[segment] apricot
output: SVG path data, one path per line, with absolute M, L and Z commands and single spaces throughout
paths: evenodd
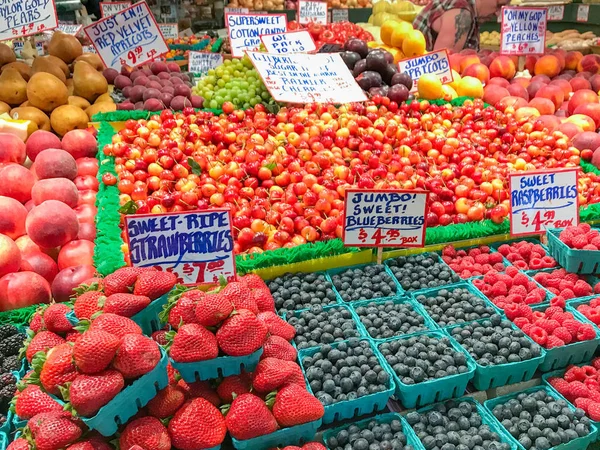
M 544 55 L 538 59 L 535 63 L 534 68 L 534 75 L 547 75 L 550 79 L 556 76 L 560 73 L 561 67 L 560 62 L 555 55 Z
M 28 214 L 27 209 L 18 201 L 10 197 L 0 196 L 0 233 L 8 236 L 13 240 L 25 234 L 25 230 L 26 218 Z
M 458 96 L 465 96 L 477 98 L 483 98 L 483 86 L 480 80 L 476 78 L 469 76 L 465 76 L 459 81 L 458 86 L 457 92 Z
M 32 191 L 32 198 L 36 206 L 48 200 L 56 200 L 66 204 L 71 208 L 75 208 L 78 204 L 79 193 L 75 185 L 71 180 L 64 178 L 51 178 L 40 180 L 34 184 Z
M 593 91 L 589 89 L 581 89 L 577 90 L 569 100 L 568 111 L 570 115 L 574 113 L 575 109 L 579 106 L 588 103 L 599 103 L 599 99 L 598 94 Z
M 25 203 L 31 199 L 31 190 L 35 182 L 35 179 L 32 173 L 25 167 L 15 164 L 11 164 L 0 169 L 0 196 L 4 196 L 12 198 L 22 203 Z
M 463 73 L 463 77 L 469 76 L 478 79 L 481 83 L 485 84 L 489 81 L 490 77 L 490 71 L 485 65 L 480 63 L 476 63 L 471 65 L 467 67 Z
M 26 153 L 30 160 L 34 161 L 39 153 L 44 150 L 51 149 L 61 149 L 62 145 L 60 139 L 54 134 L 48 131 L 42 130 L 37 130 L 30 135 L 26 143 Z
M 450 68 L 458 73 L 462 72 L 461 71 L 461 63 L 463 56 L 459 54 L 450 54 L 449 56 Z
M 79 229 L 79 224 L 76 213 L 67 205 L 57 200 L 47 200 L 31 210 L 27 216 L 26 223 L 26 227 L 27 233 L 34 243 L 43 248 L 52 248 L 61 246 L 69 242 L 77 237 Z
M 489 67 L 490 77 L 500 77 L 509 80 L 513 79 L 516 73 L 516 68 L 515 64 L 511 58 L 507 56 L 497 56 L 491 63 Z
M 565 69 L 570 70 L 577 70 L 580 61 L 583 57 L 582 53 L 578 51 L 569 51 L 565 56 Z
M 35 172 L 39 179 L 58 178 L 67 178 L 72 181 L 77 175 L 77 166 L 75 160 L 71 154 L 63 150 L 57 149 L 49 149 L 41 152 L 37 155 L 35 167 Z
M 460 72 L 463 77 L 464 75 L 464 71 L 471 65 L 480 63 L 480 61 L 479 57 L 475 54 L 466 54 L 468 55 L 463 55 L 462 59 L 460 61 Z

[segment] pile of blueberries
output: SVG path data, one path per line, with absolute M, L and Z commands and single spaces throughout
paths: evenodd
M 407 443 L 407 437 L 403 431 L 402 422 L 398 419 L 393 419 L 388 422 L 379 422 L 376 420 L 370 420 L 366 423 L 358 424 L 351 424 L 339 431 L 333 436 L 327 437 L 326 444 L 330 450 L 414 450 L 413 446 Z
M 434 253 L 424 253 L 419 255 L 403 256 L 387 260 L 388 266 L 405 291 L 412 291 L 443 286 L 461 281 L 460 277 L 455 273 Z
M 334 286 L 344 301 L 350 302 L 395 296 L 397 292 L 397 287 L 395 282 L 391 276 L 385 271 L 385 266 L 381 264 L 374 264 L 361 267 L 350 268 L 331 276 L 332 281 Z
M 410 303 L 396 303 L 391 300 L 377 302 L 373 301 L 359 306 L 355 306 L 355 312 L 371 337 L 377 339 L 382 339 L 410 334 L 427 329 L 424 318 L 421 314 L 418 313 Z
M 325 305 L 337 303 L 336 295 L 331 284 L 322 273 L 289 273 L 266 282 L 275 302 L 275 306 L 278 312 L 287 311 L 295 311 L 309 308 L 314 305 Z

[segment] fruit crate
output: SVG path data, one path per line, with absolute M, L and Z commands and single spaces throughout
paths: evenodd
M 356 422 L 346 424 L 342 426 L 326 430 L 323 434 L 323 440 L 326 447 L 331 450 L 327 443 L 330 437 L 335 437 L 339 432 L 347 429 L 351 425 L 358 426 L 361 430 L 370 422 L 374 420 L 380 423 L 390 423 L 394 420 L 399 420 L 402 425 L 402 430 L 407 439 L 407 445 L 411 445 L 414 450 L 424 450 L 424 447 L 404 418 L 399 413 L 386 413 L 388 414 L 383 414 Z
M 551 256 L 563 267 L 569 272 L 583 274 L 596 274 L 600 273 L 600 251 L 586 250 L 579 250 L 570 248 L 560 240 L 559 236 L 562 229 L 547 229 L 548 246 Z
M 439 329 L 439 327 L 429 316 L 425 311 L 422 305 L 409 297 L 400 297 L 391 299 L 394 304 L 407 304 L 416 312 L 424 318 L 424 324 L 426 328 L 420 331 L 433 331 Z M 361 321 L 356 309 L 362 306 L 366 306 L 371 303 L 381 304 L 391 300 L 389 299 L 379 299 L 375 300 L 366 300 L 352 303 L 351 308 L 354 314 L 355 320 L 362 336 L 377 342 L 377 339 L 370 336 L 365 326 Z M 406 334 L 400 335 L 394 337 L 401 337 L 409 335 L 410 333 Z
M 232 438 L 233 447 L 239 450 L 267 450 L 273 448 L 285 447 L 299 444 L 313 440 L 318 430 L 322 423 L 321 419 L 315 421 L 291 427 L 281 429 L 269 434 L 246 440 L 239 440 Z
M 578 317 L 583 317 L 587 323 L 591 323 L 593 325 L 597 328 L 599 328 L 597 324 L 596 324 L 585 316 L 584 314 L 577 310 L 578 307 L 585 304 L 586 305 L 590 303 L 593 299 L 600 298 L 600 294 L 590 296 L 572 299 L 567 301 L 565 310 L 572 313 Z
M 549 395 L 558 400 L 564 400 L 554 389 L 549 389 L 546 385 L 541 386 L 537 386 L 510 394 L 485 401 L 484 406 L 490 416 L 495 419 L 505 433 L 505 434 L 516 446 L 517 450 L 525 450 L 525 448 L 513 437 L 508 432 L 495 418 L 492 412 L 494 407 L 505 403 L 509 400 L 517 397 L 519 394 L 524 393 L 528 394 L 543 390 Z M 589 444 L 595 442 L 597 435 L 597 429 L 592 423 L 590 426 L 590 433 L 587 435 L 554 447 L 548 450 L 586 450 Z M 577 409 L 567 401 L 566 403 L 571 410 Z
M 393 277 L 397 282 L 400 286 L 400 287 L 408 296 L 428 290 L 433 289 L 437 289 L 449 286 L 466 281 L 459 277 L 459 281 L 453 283 L 449 283 L 445 285 L 432 288 L 426 288 L 415 290 L 405 291 L 401 286 L 395 275 L 393 273 L 389 266 L 389 262 L 399 257 L 400 256 L 396 256 L 386 259 L 384 262 L 385 265 L 389 270 Z M 458 276 L 442 259 L 438 253 L 434 252 L 426 252 L 422 254 L 427 253 L 436 257 L 438 262 L 442 265 L 446 267 L 450 272 L 450 273 L 454 274 Z
M 600 332 L 597 327 L 576 310 L 571 310 L 575 319 L 576 320 L 586 324 L 592 324 L 596 333 L 596 338 L 591 340 L 575 342 L 560 347 L 556 347 L 549 349 L 545 349 L 546 353 L 544 360 L 538 369 L 543 372 L 547 372 L 565 367 L 571 364 L 577 364 L 591 359 L 600 344 Z M 533 311 L 543 311 L 549 307 L 546 303 L 531 307 Z
M 518 362 L 487 366 L 480 366 L 467 350 L 463 348 L 476 367 L 474 376 L 472 382 L 476 389 L 481 391 L 493 388 L 526 381 L 532 379 L 536 371 L 545 358 L 546 350 L 541 346 L 541 355 L 532 359 Z M 451 331 L 455 328 L 467 325 L 469 324 L 461 324 L 457 325 L 453 325 L 444 329 L 452 338 Z M 472 325 L 483 322 L 488 319 L 482 319 L 469 323 Z M 513 329 L 521 331 L 517 326 L 511 323 Z M 526 338 L 533 343 L 534 342 L 530 337 L 523 333 Z M 506 320 L 503 316 L 503 320 Z
M 244 370 L 251 373 L 257 365 L 263 352 L 262 347 L 249 355 L 235 357 L 233 356 L 222 356 L 210 360 L 185 363 L 180 363 L 170 360 L 171 364 L 180 374 L 184 381 L 188 383 L 198 381 L 230 376 L 239 374 Z
M 491 413 L 480 403 L 472 397 L 462 397 L 453 400 L 458 403 L 463 402 L 468 402 L 475 406 L 477 411 L 481 417 L 482 423 L 488 425 L 491 431 L 500 435 L 501 439 L 511 447 L 511 450 L 517 450 L 517 446 L 516 444 L 510 435 L 501 425 Z M 436 407 L 436 403 L 419 409 L 416 412 L 420 414 L 426 413 Z
M 377 351 L 382 343 L 398 340 L 403 340 L 422 335 L 438 338 L 448 338 L 451 346 L 457 351 L 465 354 L 468 371 L 464 373 L 452 375 L 443 378 L 424 381 L 413 385 L 409 385 L 402 383 L 399 377 L 383 357 L 385 370 L 390 374 L 396 385 L 395 396 L 402 404 L 406 408 L 414 408 L 449 399 L 461 396 L 465 393 L 469 381 L 473 378 L 475 371 L 475 364 L 464 349 L 452 338 L 445 331 L 439 330 L 437 331 L 428 331 L 416 333 L 399 338 L 393 338 L 377 341 Z
M 324 406 L 325 412 L 321 422 L 326 425 L 334 422 L 369 414 L 383 410 L 386 406 L 396 387 L 392 377 L 390 375 L 389 388 L 385 391 L 367 395 L 356 399 L 343 401 Z M 319 351 L 320 347 L 315 347 L 307 350 L 301 350 L 298 354 L 298 361 L 306 379 L 305 369 L 302 362 L 305 357 L 311 356 Z M 385 367 L 385 360 L 370 339 L 360 339 L 368 342 L 370 347 L 380 362 L 381 367 Z M 314 395 L 310 386 L 307 381 L 307 390 Z M 340 343 L 335 343 L 330 345 L 334 349 Z
M 326 273 L 327 276 L 332 285 L 338 299 L 338 302 L 344 304 L 350 304 L 354 301 L 347 301 L 343 299 L 341 295 L 335 287 L 333 283 L 332 276 L 342 273 L 350 269 L 355 269 L 362 268 L 368 266 L 372 266 L 377 265 L 374 263 L 367 264 L 362 264 L 337 268 L 327 270 Z M 356 302 L 360 301 L 369 300 L 387 300 L 395 298 L 404 296 L 405 292 L 385 262 L 383 264 L 385 272 L 390 276 L 395 285 L 397 289 L 396 293 L 387 297 L 382 297 L 369 299 L 365 299 L 357 300 Z
M 474 245 L 463 247 L 454 247 L 458 251 L 462 250 L 466 251 L 480 247 L 484 244 L 480 244 L 478 245 Z M 502 262 L 505 268 L 502 272 L 508 267 L 512 265 L 503 255 L 502 258 Z M 468 277 L 470 278 L 463 278 L 457 273 L 453 269 L 449 269 L 454 273 L 459 276 L 460 279 L 464 281 L 482 276 L 483 275 Z M 490 253 L 498 253 L 497 248 L 490 244 L 491 245 L 485 245 L 490 248 Z M 436 252 L 441 262 L 450 268 L 448 264 L 442 259 L 441 251 Z M 504 243 L 506 242 L 501 242 Z

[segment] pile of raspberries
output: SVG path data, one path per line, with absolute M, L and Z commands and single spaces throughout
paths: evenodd
M 600 421 L 600 358 L 595 358 L 590 365 L 580 366 L 570 366 L 566 371 L 562 377 L 552 377 L 547 380 L 557 391 L 578 408 L 583 409 L 591 420 Z
M 473 280 L 472 283 L 476 287 L 497 306 L 504 309 L 508 304 L 536 304 L 546 301 L 546 296 L 547 292 L 514 266 L 509 266 L 504 273 L 489 272 L 485 274 L 483 278 Z
M 576 226 L 568 226 L 559 234 L 559 239 L 569 247 L 574 249 L 589 250 L 600 250 L 600 232 L 596 229 L 591 229 L 590 225 L 586 223 L 582 223 Z
M 539 244 L 535 244 L 528 241 L 521 241 L 508 244 L 503 244 L 498 247 L 498 252 L 508 260 L 514 266 L 521 270 L 537 270 L 547 268 L 551 268 L 557 266 L 557 262 L 552 257 L 548 255 L 543 247 Z
M 480 246 L 476 248 L 472 248 L 467 250 L 457 250 L 451 244 L 442 249 L 442 260 L 456 273 L 463 279 L 467 279 L 476 276 L 480 276 L 491 271 L 500 272 L 504 271 L 505 267 L 502 255 L 498 253 L 491 253 L 490 247 L 486 246 Z

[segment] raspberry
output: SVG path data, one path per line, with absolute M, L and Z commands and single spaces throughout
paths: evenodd
M 484 282 L 489 284 L 492 285 L 499 281 L 496 273 L 494 272 L 489 272 L 484 275 L 483 280 Z
M 568 396 L 574 399 L 583 397 L 584 398 L 589 398 L 589 390 L 585 384 L 580 381 L 574 381 L 570 383 L 567 390 Z
M 583 249 L 583 248 L 587 243 L 587 239 L 586 241 L 585 235 L 577 235 L 579 236 L 574 236 L 571 240 L 571 247 L 575 249 Z
M 504 308 L 504 312 L 506 316 L 509 320 L 513 321 L 518 318 L 519 318 L 519 309 L 517 304 L 515 303 L 508 303 Z
M 539 326 L 545 330 L 550 334 L 553 333 L 554 330 L 560 326 L 560 324 L 556 321 L 552 319 L 543 319 L 545 320 L 540 320 L 536 322 L 536 325 Z
M 512 320 L 515 325 L 520 328 L 523 329 L 524 326 L 530 323 L 528 319 L 524 317 L 517 317 L 513 320 Z
M 563 308 L 567 307 L 566 306 L 566 300 L 563 298 L 559 296 L 560 297 L 555 297 L 550 300 L 550 302 L 551 306 L 555 306 Z
M 542 319 L 545 319 L 544 313 L 540 311 L 534 311 L 532 314 L 532 321 L 535 322 Z
M 489 261 L 489 255 L 485 254 L 479 254 L 474 257 L 475 263 L 480 264 L 487 264 Z
M 599 233 L 597 230 L 591 229 L 591 230 L 585 233 L 586 238 L 588 241 L 589 242 L 599 235 Z
M 594 287 L 594 294 L 599 294 L 600 292 L 600 283 L 597 283 Z
M 564 377 L 564 379 L 569 382 L 577 381 L 581 381 L 585 380 L 586 377 L 585 372 L 581 367 L 577 366 L 572 366 L 565 372 Z
M 572 341 L 572 337 L 569 331 L 564 327 L 559 327 L 555 329 L 554 330 L 552 334 L 560 339 L 566 343 L 564 344 L 568 344 Z
M 529 268 L 533 270 L 536 270 L 544 268 L 544 265 L 542 260 L 538 258 L 534 258 L 530 260 L 529 264 Z
M 596 421 L 600 420 L 600 403 L 596 402 L 593 402 L 587 406 L 587 414 L 591 420 Z
M 497 253 L 490 253 L 488 257 L 488 260 L 490 264 L 494 264 L 501 263 L 503 264 L 503 259 L 501 254 Z
M 590 243 L 593 245 L 597 246 L 595 247 L 600 247 L 600 236 L 596 236 L 596 237 L 592 239 Z
M 513 286 L 510 290 L 510 294 L 512 295 L 516 295 L 525 298 L 528 294 L 528 292 L 525 286 L 517 285 Z
M 449 246 L 444 247 L 442 251 L 442 255 L 445 256 L 451 257 L 452 258 L 456 257 L 457 251 L 456 253 L 456 249 L 451 245 L 447 245 Z
M 558 377 L 551 377 L 547 380 L 550 385 L 560 393 L 564 395 L 566 395 L 568 391 L 568 387 L 570 383 L 565 380 L 565 379 Z
M 513 278 L 513 285 L 527 286 L 530 281 L 530 279 L 524 274 L 520 272 Z
M 530 331 L 529 335 L 534 341 L 540 345 L 544 346 L 546 343 L 548 339 L 548 333 L 542 328 L 538 326 L 533 326 Z
M 590 394 L 588 398 L 596 402 L 600 402 L 600 392 L 597 391 L 592 388 L 589 388 L 588 386 Z
M 579 399 L 575 399 L 574 403 L 576 407 L 581 409 L 587 413 L 588 409 L 589 406 L 594 403 L 594 401 L 590 399 L 586 398 L 577 398 Z
M 529 269 L 529 265 L 524 261 L 516 261 L 512 264 L 520 270 L 527 270 Z
M 567 273 L 564 277 L 565 280 L 567 280 L 573 284 L 574 284 L 581 279 L 579 277 L 577 274 L 571 273 Z
M 600 384 L 597 379 L 593 378 L 585 378 L 584 383 L 589 390 L 590 392 L 590 398 L 593 398 L 591 393 L 595 393 L 598 394 L 598 398 L 600 398 L 600 394 L 598 391 L 599 386 L 600 388 Z
M 534 325 L 530 323 L 523 325 L 522 331 L 526 334 L 530 336 L 531 330 L 534 326 Z
M 596 310 L 597 309 L 593 309 L 589 311 L 589 312 L 586 316 L 587 318 L 597 325 L 600 324 L 600 311 Z
M 572 289 L 567 288 L 562 290 L 560 296 L 561 297 L 566 300 L 573 299 L 571 298 L 576 298 L 576 294 L 574 293 Z
M 577 334 L 577 340 L 580 341 L 591 340 L 596 338 L 596 334 L 593 326 L 589 324 L 582 324 L 579 328 Z
M 581 297 L 589 295 L 592 293 L 592 287 L 586 282 L 582 280 L 578 280 L 575 284 L 573 288 L 573 291 L 576 296 L 577 297 Z
M 589 305 L 594 308 L 598 306 L 600 306 L 600 297 L 597 297 L 592 299 L 591 300 L 589 304 Z
M 551 348 L 560 347 L 565 345 L 564 341 L 555 336 L 548 336 L 546 343 L 546 348 L 551 349 Z
M 476 288 L 481 289 L 486 285 L 485 276 L 484 279 L 476 279 L 472 281 L 472 283 Z M 487 274 L 486 275 L 487 277 Z
M 519 316 L 527 318 L 528 320 L 532 320 L 533 314 L 532 308 L 525 304 L 519 304 L 518 306 Z
M 544 268 L 551 268 L 556 266 L 557 264 L 555 260 L 555 259 L 550 256 L 544 256 L 542 259 L 542 264 Z
M 584 233 L 585 233 L 589 232 L 591 229 L 591 225 L 587 223 L 580 223 L 576 228 Z
M 568 319 L 563 321 L 562 326 L 566 328 L 571 334 L 571 335 L 574 339 L 577 337 L 578 331 L 580 327 L 582 324 L 579 322 L 572 319 Z
M 506 256 L 510 254 L 512 250 L 510 246 L 507 244 L 503 244 L 499 246 L 497 251 L 504 256 Z
M 519 272 L 517 268 L 510 266 L 506 269 L 505 273 L 511 278 L 514 278 Z
M 597 375 L 597 370 L 595 367 L 588 365 L 584 366 L 582 368 L 586 376 L 589 377 Z
M 497 281 L 492 287 L 492 291 L 491 293 L 493 297 L 495 297 L 499 295 L 507 295 L 508 293 L 508 289 L 507 285 L 503 282 L 501 281 Z
M 600 370 L 600 357 L 597 357 L 593 359 L 591 363 L 592 363 L 592 366 L 599 370 Z
M 592 244 L 588 244 L 583 247 L 583 250 L 593 251 L 597 251 L 598 249 L 598 247 Z
M 511 303 L 520 304 L 524 302 L 524 299 L 522 295 L 510 294 L 506 297 L 506 302 L 509 303 Z
M 555 315 L 563 312 L 563 309 L 559 307 L 552 306 L 548 308 L 547 308 L 544 313 L 545 313 L 546 317 L 550 318 L 554 318 Z

